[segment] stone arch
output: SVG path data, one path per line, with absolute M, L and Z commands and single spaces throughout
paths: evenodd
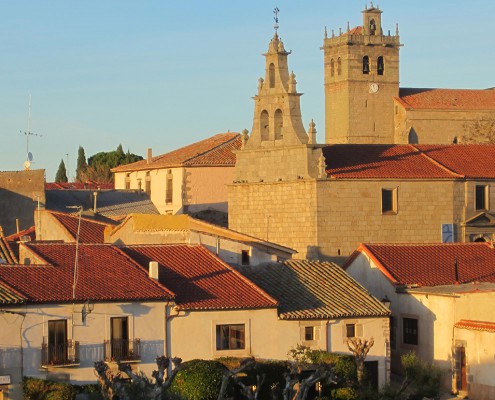
M 261 141 L 265 141 L 269 139 L 269 116 L 268 111 L 264 110 L 261 112 L 260 119 L 260 125 Z
M 275 111 L 274 118 L 274 126 L 275 140 L 281 140 L 283 137 L 283 115 L 282 110 L 278 109 Z

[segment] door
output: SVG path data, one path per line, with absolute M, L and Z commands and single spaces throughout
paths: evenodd
M 59 364 L 65 362 L 67 359 L 67 320 L 52 320 L 48 322 L 48 359 L 49 363 L 54 364 Z
M 129 347 L 128 324 L 128 317 L 112 317 L 111 320 L 111 355 L 113 359 L 119 359 L 123 360 L 127 358 L 129 354 Z
M 467 375 L 466 362 L 465 347 L 456 347 L 456 353 L 455 351 L 456 357 L 455 361 L 456 363 L 456 387 L 458 391 L 467 391 Z

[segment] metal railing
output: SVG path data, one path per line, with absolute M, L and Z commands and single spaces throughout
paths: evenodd
M 59 366 L 76 366 L 80 364 L 79 351 L 79 341 L 68 340 L 60 344 L 50 344 L 45 336 L 42 345 L 42 367 Z
M 127 339 L 114 339 L 112 340 L 107 340 L 104 342 L 105 346 L 105 352 L 104 357 L 107 362 L 115 361 L 128 362 L 136 362 L 140 361 L 141 357 L 140 350 L 140 339 L 135 339 L 131 340 Z

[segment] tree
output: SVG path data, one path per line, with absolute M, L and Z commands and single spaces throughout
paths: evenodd
M 62 158 L 60 165 L 59 163 L 59 165 L 55 178 L 55 182 L 58 183 L 67 183 L 68 181 L 66 170 L 66 167 L 64 162 Z
M 495 119 L 490 119 L 486 120 L 482 119 L 478 119 L 469 123 L 465 123 L 464 128 L 466 133 L 461 139 L 462 143 L 474 143 L 491 144 L 495 144 Z
M 85 171 L 88 165 L 87 164 L 84 148 L 81 146 L 79 146 L 78 153 L 77 163 L 76 172 L 76 182 L 84 182 L 83 178 L 82 180 L 82 175 Z
M 371 337 L 370 341 L 359 338 L 352 337 L 347 339 L 347 346 L 349 350 L 354 356 L 357 370 L 357 379 L 359 387 L 361 387 L 363 382 L 364 374 L 365 370 L 364 363 L 367 355 L 369 351 L 374 344 L 374 339 L 375 338 Z

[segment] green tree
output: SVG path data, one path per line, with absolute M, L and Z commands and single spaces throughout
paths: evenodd
M 79 146 L 78 153 L 77 163 L 76 172 L 76 182 L 84 182 L 82 179 L 82 175 L 85 171 L 88 165 L 87 164 L 84 148 L 81 146 Z
M 60 165 L 59 163 L 59 165 L 55 178 L 55 182 L 58 183 L 67 183 L 68 181 L 66 170 L 66 167 L 64 162 L 62 158 Z

